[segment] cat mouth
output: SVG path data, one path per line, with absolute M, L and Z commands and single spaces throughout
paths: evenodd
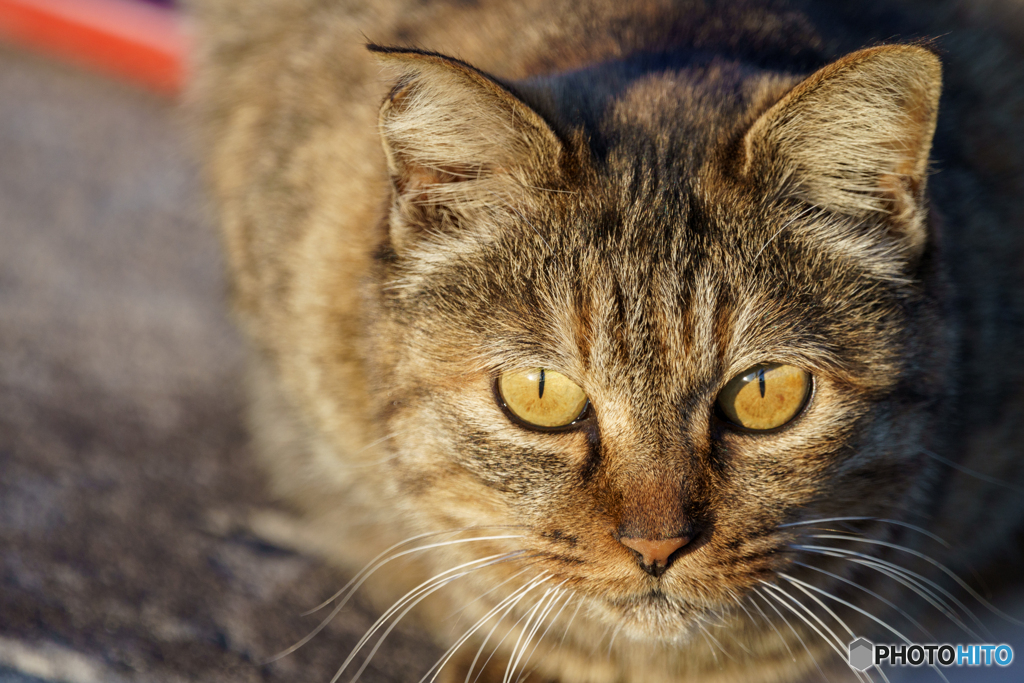
M 697 607 L 678 597 L 670 595 L 657 586 L 646 591 L 626 597 L 618 597 L 607 600 L 610 606 L 624 616 L 641 615 L 646 619 L 656 614 L 661 618 L 675 618 L 681 620 L 686 620 L 698 612 Z
M 654 639 L 665 642 L 681 642 L 699 635 L 702 616 L 707 611 L 679 597 L 669 595 L 657 587 L 646 592 L 628 597 L 609 599 L 607 603 L 609 610 L 608 619 L 627 634 L 646 640 Z

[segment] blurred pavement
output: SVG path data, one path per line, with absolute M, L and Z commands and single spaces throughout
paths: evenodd
M 253 515 L 275 515 L 246 451 L 239 392 L 242 346 L 225 313 L 218 242 L 208 219 L 177 112 L 168 102 L 86 73 L 0 47 L 0 683 L 26 682 L 16 671 L 50 681 L 96 682 L 129 681 L 327 681 L 377 613 L 362 605 L 342 613 L 327 630 L 295 654 L 267 667 L 259 662 L 299 640 L 317 621 L 297 616 L 339 589 L 341 580 L 316 561 L 256 538 L 248 529 Z M 366 674 L 366 682 L 416 680 L 438 653 L 412 631 L 393 634 Z

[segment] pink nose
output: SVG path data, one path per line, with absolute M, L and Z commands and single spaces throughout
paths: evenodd
M 660 576 L 668 566 L 670 556 L 677 550 L 685 546 L 691 539 L 690 536 L 658 540 L 624 537 L 619 539 L 620 543 L 639 554 L 641 559 L 641 563 L 644 570 L 656 576 Z

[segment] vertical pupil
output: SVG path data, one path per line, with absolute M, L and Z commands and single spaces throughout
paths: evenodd
M 538 398 L 543 398 L 545 383 L 545 372 L 544 368 L 540 368 L 539 387 L 539 394 Z M 762 396 L 763 394 L 763 388 L 762 390 Z
M 765 398 L 765 373 L 763 368 L 757 371 L 759 386 L 760 394 L 761 398 Z M 543 373 L 542 376 L 543 379 Z

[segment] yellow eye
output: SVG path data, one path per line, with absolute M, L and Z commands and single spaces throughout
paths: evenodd
M 570 425 L 580 417 L 586 408 L 588 399 L 582 389 L 563 374 L 543 368 L 532 368 L 508 372 L 501 375 L 498 381 L 498 391 L 505 406 L 517 418 L 529 426 L 550 429 Z
M 777 428 L 791 421 L 804 406 L 810 393 L 811 375 L 807 372 L 791 365 L 775 364 L 762 364 L 753 367 L 731 380 L 718 395 L 718 406 L 727 418 L 736 425 L 752 430 L 762 431 Z

